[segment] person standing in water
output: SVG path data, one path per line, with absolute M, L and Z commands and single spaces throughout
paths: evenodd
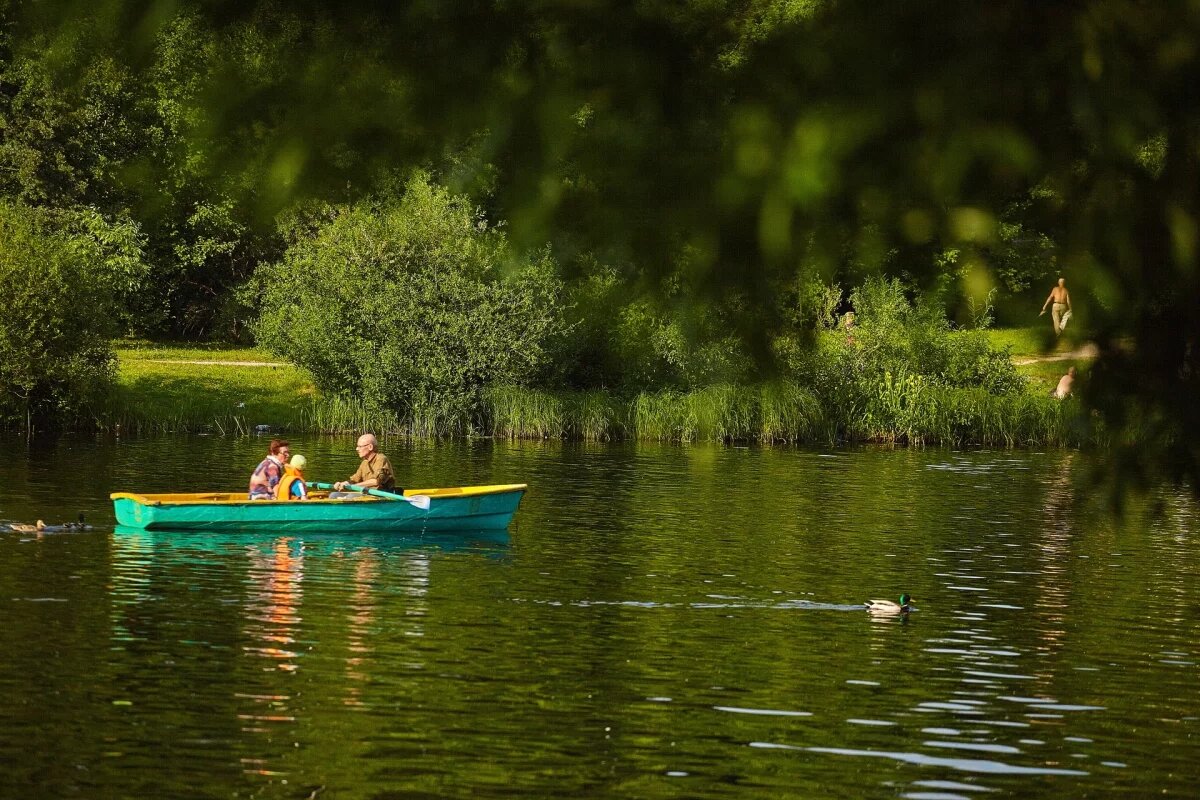
M 1065 314 L 1071 313 L 1071 302 L 1069 292 L 1065 286 L 1065 278 L 1060 277 L 1047 298 L 1039 315 L 1040 317 L 1046 313 L 1047 307 L 1051 307 L 1052 321 L 1055 334 L 1060 334 L 1063 328 L 1063 318 Z

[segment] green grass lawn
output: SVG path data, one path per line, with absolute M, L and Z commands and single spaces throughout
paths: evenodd
M 196 360 L 229 362 L 244 361 L 278 361 L 267 352 L 252 348 L 207 348 L 140 345 L 133 347 L 124 342 L 117 344 L 118 382 L 106 414 L 110 426 L 120 425 L 124 430 L 243 432 L 261 424 L 289 428 L 302 427 L 318 394 L 308 373 L 294 366 L 252 366 L 182 363 Z
M 1091 362 L 1084 360 L 1079 361 L 1059 361 L 1041 362 L 1019 366 L 1018 371 L 1029 379 L 1035 391 L 1049 393 L 1053 391 L 1057 385 L 1059 380 L 1070 366 L 1076 366 L 1079 379 L 1083 380 Z
M 262 349 L 250 347 L 236 347 L 190 343 L 182 346 L 177 346 L 167 343 L 158 343 L 141 340 L 122 340 L 114 343 L 114 349 L 121 363 L 149 360 L 193 360 L 216 361 L 251 361 L 281 363 L 281 359 Z
M 1048 322 L 1044 325 L 1016 328 L 1008 328 L 988 329 L 985 333 L 991 345 L 996 348 L 1011 347 L 1012 356 L 1016 359 L 1041 357 L 1070 351 L 1081 346 L 1085 343 L 1066 336 L 1056 339 Z
M 1007 346 L 1011 348 L 1011 353 L 1015 358 L 1039 356 L 1045 354 L 1047 347 L 1050 343 L 1040 327 L 989 329 L 985 333 L 991 346 L 998 349 Z
M 1067 338 L 1056 340 L 1048 322 L 1043 325 L 1020 328 L 1010 328 L 992 329 L 985 332 L 991 345 L 997 348 L 1009 346 L 1014 360 L 1045 358 L 1069 352 L 1083 344 Z M 1090 359 L 1049 360 L 1017 365 L 1017 370 L 1033 382 L 1035 391 L 1051 392 L 1057 385 L 1058 381 L 1070 366 L 1076 366 L 1082 380 L 1090 364 Z

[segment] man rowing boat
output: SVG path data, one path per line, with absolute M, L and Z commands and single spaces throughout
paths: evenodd
M 342 481 L 334 484 L 334 490 L 340 491 L 351 484 L 361 488 L 375 488 L 390 492 L 396 492 L 394 474 L 390 462 L 386 456 L 378 451 L 377 439 L 373 434 L 367 433 L 358 438 L 356 446 L 357 453 L 362 460 L 356 472 L 346 481 Z

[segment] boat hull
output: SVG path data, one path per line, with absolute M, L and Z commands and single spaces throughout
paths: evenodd
M 251 531 L 399 531 L 406 532 L 505 529 L 511 522 L 526 488 L 524 484 L 408 490 L 405 495 L 425 495 L 431 499 L 428 511 L 404 501 L 359 496 L 331 499 L 323 492 L 313 492 L 308 500 L 281 501 L 277 500 L 250 501 L 242 494 L 221 493 L 154 495 L 115 493 L 111 495 L 118 525 L 143 530 L 206 531 L 222 532 Z

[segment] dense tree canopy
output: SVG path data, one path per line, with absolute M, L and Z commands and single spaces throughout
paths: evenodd
M 763 0 L 615 3 L 391 3 L 157 2 L 51 0 L 3 6 L 0 171 L 5 193 L 32 203 L 95 203 L 107 214 L 131 213 L 145 226 L 164 287 L 153 296 L 178 327 L 248 276 L 255 261 L 279 253 L 272 217 L 298 200 L 354 201 L 398 167 L 430 166 L 509 225 L 510 242 L 533 250 L 552 240 L 566 275 L 598 256 L 632 292 L 658 299 L 682 277 L 690 301 L 717 307 L 731 330 L 768 364 L 771 335 L 787 323 L 778 298 L 800 273 L 842 279 L 882 272 L 925 286 L 952 284 L 959 297 L 979 299 L 994 285 L 1021 286 L 1057 266 L 1071 282 L 1083 329 L 1102 349 L 1087 392 L 1132 469 L 1164 464 L 1177 477 L 1200 472 L 1197 384 L 1200 103 L 1200 5 L 1190 0 L 904 2 Z

